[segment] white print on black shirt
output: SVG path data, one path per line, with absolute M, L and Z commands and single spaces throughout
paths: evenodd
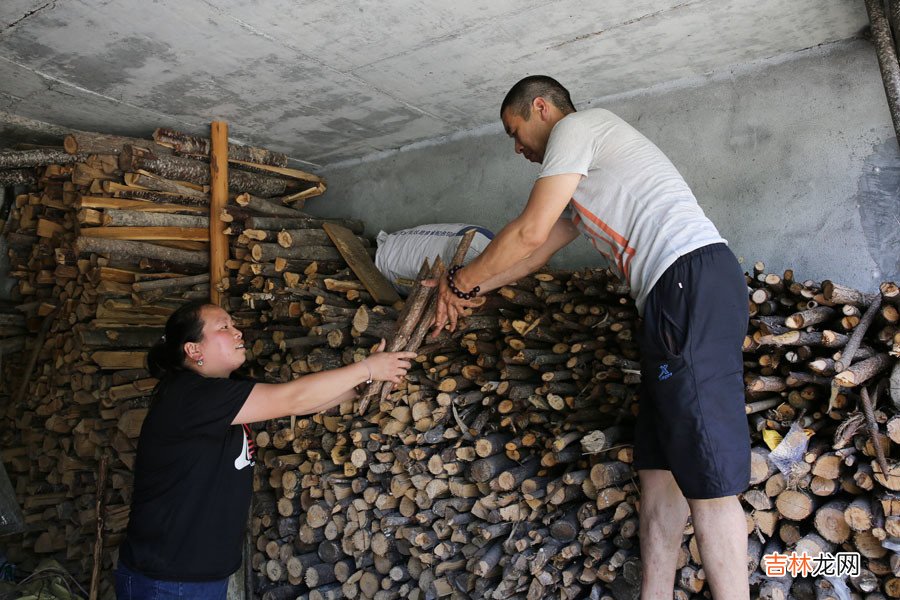
M 250 437 L 251 433 L 249 427 L 245 424 L 243 424 L 243 443 L 240 455 L 235 459 L 234 464 L 236 470 L 240 470 L 248 466 L 254 465 L 254 460 L 256 452 L 255 444 Z

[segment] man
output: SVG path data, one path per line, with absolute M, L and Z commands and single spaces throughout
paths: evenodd
M 642 382 L 634 462 L 641 483 L 640 537 L 643 566 L 642 599 L 672 598 L 676 562 L 686 520 L 690 510 L 711 592 L 716 599 L 749 599 L 745 516 L 737 497 L 748 486 L 750 455 L 748 427 L 744 410 L 741 345 L 748 319 L 746 286 L 740 265 L 701 208 L 677 169 L 654 144 L 614 114 L 600 108 L 577 112 L 566 89 L 551 77 L 531 76 L 516 83 L 501 105 L 501 118 L 518 154 L 543 166 L 523 212 L 508 224 L 475 261 L 440 280 L 435 332 L 448 323 L 452 331 L 463 309 L 478 305 L 477 295 L 514 281 L 542 266 L 555 253 L 582 232 L 628 284 L 644 323 L 640 336 Z

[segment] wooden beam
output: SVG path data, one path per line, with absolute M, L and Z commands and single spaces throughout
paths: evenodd
M 388 281 L 375 266 L 366 249 L 351 231 L 345 227 L 331 223 L 326 223 L 322 226 L 347 263 L 363 284 L 378 304 L 392 305 L 400 301 L 400 297 Z
M 210 214 L 219 214 L 228 202 L 228 125 L 223 121 L 214 121 L 211 125 L 211 142 L 210 153 L 211 189 Z M 221 306 L 222 300 L 220 285 L 226 274 L 225 264 L 228 258 L 228 239 L 224 232 L 223 225 L 216 219 L 209 219 L 210 260 L 210 301 L 217 306 Z

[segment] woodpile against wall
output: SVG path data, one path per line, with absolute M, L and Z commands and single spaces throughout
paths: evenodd
M 182 147 L 89 136 L 67 140 L 66 150 L 90 154 L 32 172 L 38 191 L 18 198 L 9 222 L 10 251 L 30 329 L 46 324 L 46 340 L 21 401 L 8 405 L 2 454 L 34 530 L 22 539 L 27 554 L 59 557 L 77 573 L 87 573 L 92 563 L 98 458 L 111 454 L 104 520 L 105 573 L 126 524 L 134 445 L 154 382 L 143 368 L 144 353 L 177 303 L 209 293 L 203 232 L 210 218 L 220 218 L 232 242 L 225 287 L 231 313 L 247 342 L 249 375 L 277 382 L 362 359 L 380 339 L 419 338 L 417 366 L 398 389 L 375 395 L 361 415 L 359 401 L 327 415 L 267 422 L 259 428 L 254 504 L 249 527 L 254 591 L 263 598 L 634 598 L 640 579 L 638 532 L 639 492 L 631 465 L 632 426 L 638 406 L 637 314 L 625 288 L 603 270 L 541 272 L 500 290 L 455 333 L 426 339 L 419 324 L 428 320 L 427 290 L 412 293 L 417 310 L 377 304 L 317 220 L 274 198 L 318 193 L 322 183 L 306 180 L 295 194 L 283 168 L 255 154 L 231 159 L 258 164 L 232 182 L 233 201 L 221 215 L 209 215 L 201 170 L 178 152 L 204 156 L 203 142 Z M 833 283 L 797 282 L 790 271 L 778 277 L 757 264 L 748 276 L 751 321 L 744 347 L 748 420 L 754 443 L 751 488 L 744 496 L 755 593 L 764 598 L 838 598 L 827 578 L 766 577 L 763 554 L 860 552 L 861 572 L 844 582 L 854 594 L 900 597 L 900 503 L 896 444 L 900 441 L 898 293 L 893 283 L 868 296 Z M 676 598 L 700 597 L 707 589 L 694 534 L 688 526 L 679 559 Z M 360 236 L 364 224 L 346 219 L 339 224 Z M 422 275 L 441 268 L 425 264 Z
M 29 192 L 16 197 L 3 228 L 9 247 L 11 275 L 18 280 L 18 314 L 0 314 L 1 352 L 23 350 L 16 365 L 4 360 L 3 388 L 9 399 L 1 406 L 8 425 L 2 431 L 2 455 L 31 529 L 6 556 L 27 571 L 38 557 L 52 556 L 87 586 L 93 564 L 103 565 L 105 596 L 111 595 L 109 572 L 127 523 L 136 440 L 156 381 L 145 369 L 146 350 L 159 338 L 168 315 L 182 302 L 209 297 L 208 239 L 209 235 L 208 163 L 204 162 L 203 140 L 168 131 L 157 145 L 154 141 L 79 133 L 67 137 L 64 144 L 70 153 L 52 150 L 0 153 L 0 169 L 13 166 L 17 171 L 0 170 L 0 181 L 20 183 L 24 178 L 36 182 Z M 239 165 L 232 169 L 234 205 L 245 216 L 303 217 L 302 201 L 325 190 L 320 178 L 285 167 L 287 158 L 261 149 L 235 148 Z M 98 467 L 104 455 L 109 461 L 103 520 L 103 556 L 95 557 Z M 181 154 L 180 143 L 190 144 L 191 159 Z M 231 308 L 240 309 L 239 296 Z

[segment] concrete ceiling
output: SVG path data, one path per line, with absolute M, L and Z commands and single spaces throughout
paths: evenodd
M 576 104 L 721 70 L 858 35 L 867 23 L 863 0 L 459 0 L 442 2 L 423 0 L 1 0 L 0 5 L 0 135 L 12 139 L 34 120 L 64 127 L 143 137 L 162 125 L 202 134 L 214 118 L 228 120 L 232 139 L 277 150 L 314 165 L 326 165 L 498 122 L 498 106 L 508 88 L 523 75 L 542 73 L 553 75 L 571 89 Z

